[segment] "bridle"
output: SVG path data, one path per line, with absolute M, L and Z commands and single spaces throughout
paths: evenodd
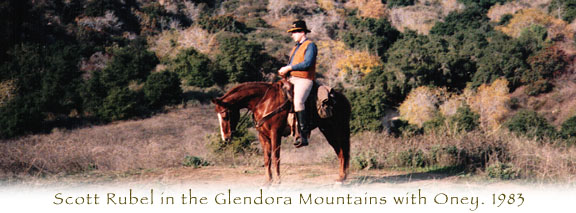
M 270 112 L 265 114 L 262 118 L 255 122 L 255 128 L 259 128 L 268 120 L 273 116 L 276 114 L 281 112 L 287 109 L 292 105 L 288 104 L 290 103 L 290 100 L 289 99 L 285 97 L 285 101 L 278 107 L 277 108 Z M 271 87 L 269 87 L 264 94 L 263 98 L 261 99 L 260 100 L 256 105 L 257 106 L 261 103 L 266 96 Z

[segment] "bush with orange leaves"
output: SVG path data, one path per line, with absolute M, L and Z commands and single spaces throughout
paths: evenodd
M 524 29 L 532 25 L 538 25 L 543 26 L 548 30 L 549 38 L 553 38 L 565 36 L 572 36 L 572 30 L 568 27 L 567 23 L 562 20 L 553 17 L 538 9 L 533 8 L 529 8 L 518 11 L 513 17 L 507 25 L 503 26 L 497 26 L 496 29 L 499 30 L 512 37 L 517 38 L 519 37 Z
M 381 18 L 385 16 L 387 11 L 386 10 L 386 5 L 383 4 L 381 0 L 351 0 L 346 3 L 345 7 L 352 8 L 358 8 L 359 14 L 362 17 L 377 18 Z
M 374 67 L 381 66 L 382 62 L 378 56 L 370 54 L 368 51 L 347 50 L 342 55 L 346 56 L 337 61 L 336 66 L 339 71 L 339 76 L 341 79 L 345 79 L 349 82 L 354 83 L 361 79 L 361 78 L 372 71 Z
M 464 95 L 468 104 L 472 110 L 480 115 L 480 125 L 485 130 L 497 130 L 501 125 L 505 118 L 505 115 L 509 113 L 510 109 L 509 104 L 510 98 L 509 94 L 508 81 L 503 78 L 495 80 L 491 85 L 483 84 L 478 88 L 476 92 L 467 89 L 464 91 Z
M 378 56 L 371 54 L 367 51 L 362 51 L 349 49 L 344 42 L 331 40 L 325 40 L 317 43 L 320 50 L 318 57 L 318 64 L 322 69 L 326 71 L 327 77 L 330 85 L 332 85 L 336 82 L 343 82 L 355 84 L 363 76 L 371 72 L 374 67 L 381 66 L 382 62 Z

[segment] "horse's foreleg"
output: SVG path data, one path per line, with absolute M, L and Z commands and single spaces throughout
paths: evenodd
M 280 157 L 281 139 L 281 135 L 277 133 L 273 133 L 271 137 L 272 158 L 272 163 L 273 163 L 275 167 L 275 171 L 277 179 L 277 183 L 280 183 L 281 178 L 280 173 Z
M 264 135 L 263 134 L 259 134 L 259 139 L 261 143 L 263 149 L 264 159 L 264 164 L 266 171 L 267 182 L 268 184 L 272 182 L 271 161 L 271 148 L 270 139 Z

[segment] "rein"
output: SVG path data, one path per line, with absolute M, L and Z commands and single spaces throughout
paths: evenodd
M 259 128 L 268 120 L 274 115 L 285 110 L 290 106 L 290 102 L 288 98 L 286 98 L 286 99 L 282 104 L 282 105 L 278 107 L 274 110 L 273 111 L 268 113 L 262 117 L 262 118 L 257 121 L 255 127 L 258 128 Z M 268 88 L 265 93 L 263 97 L 258 103 L 257 105 L 259 105 L 262 101 L 270 89 L 271 88 Z
M 288 99 L 286 99 L 281 106 L 280 106 L 273 111 L 269 113 L 268 113 L 259 120 L 256 123 L 256 128 L 260 128 L 264 123 L 266 121 L 272 117 L 274 115 L 286 109 L 287 109 L 287 105 L 289 108 L 290 104 L 288 103 L 290 103 Z

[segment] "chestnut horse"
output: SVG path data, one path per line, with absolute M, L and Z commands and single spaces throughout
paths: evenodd
M 221 97 L 212 100 L 215 106 L 219 121 L 222 139 L 227 142 L 231 140 L 232 131 L 234 131 L 240 117 L 240 109 L 246 108 L 253 113 L 253 117 L 255 121 L 264 156 L 264 164 L 266 168 L 266 175 L 268 183 L 272 183 L 272 165 L 275 165 L 275 172 L 279 183 L 280 179 L 280 158 L 281 136 L 288 136 L 289 131 L 286 131 L 288 127 L 287 118 L 292 105 L 284 91 L 288 83 L 284 80 L 273 83 L 265 82 L 253 82 L 243 83 L 234 87 Z M 318 127 L 334 150 L 339 158 L 339 175 L 338 182 L 344 181 L 347 177 L 347 171 L 349 166 L 350 148 L 350 128 L 349 124 L 351 111 L 350 103 L 343 94 L 336 92 L 336 103 L 333 109 L 333 116 L 322 120 L 317 114 L 316 110 L 311 110 L 315 114 L 311 120 L 314 128 Z

